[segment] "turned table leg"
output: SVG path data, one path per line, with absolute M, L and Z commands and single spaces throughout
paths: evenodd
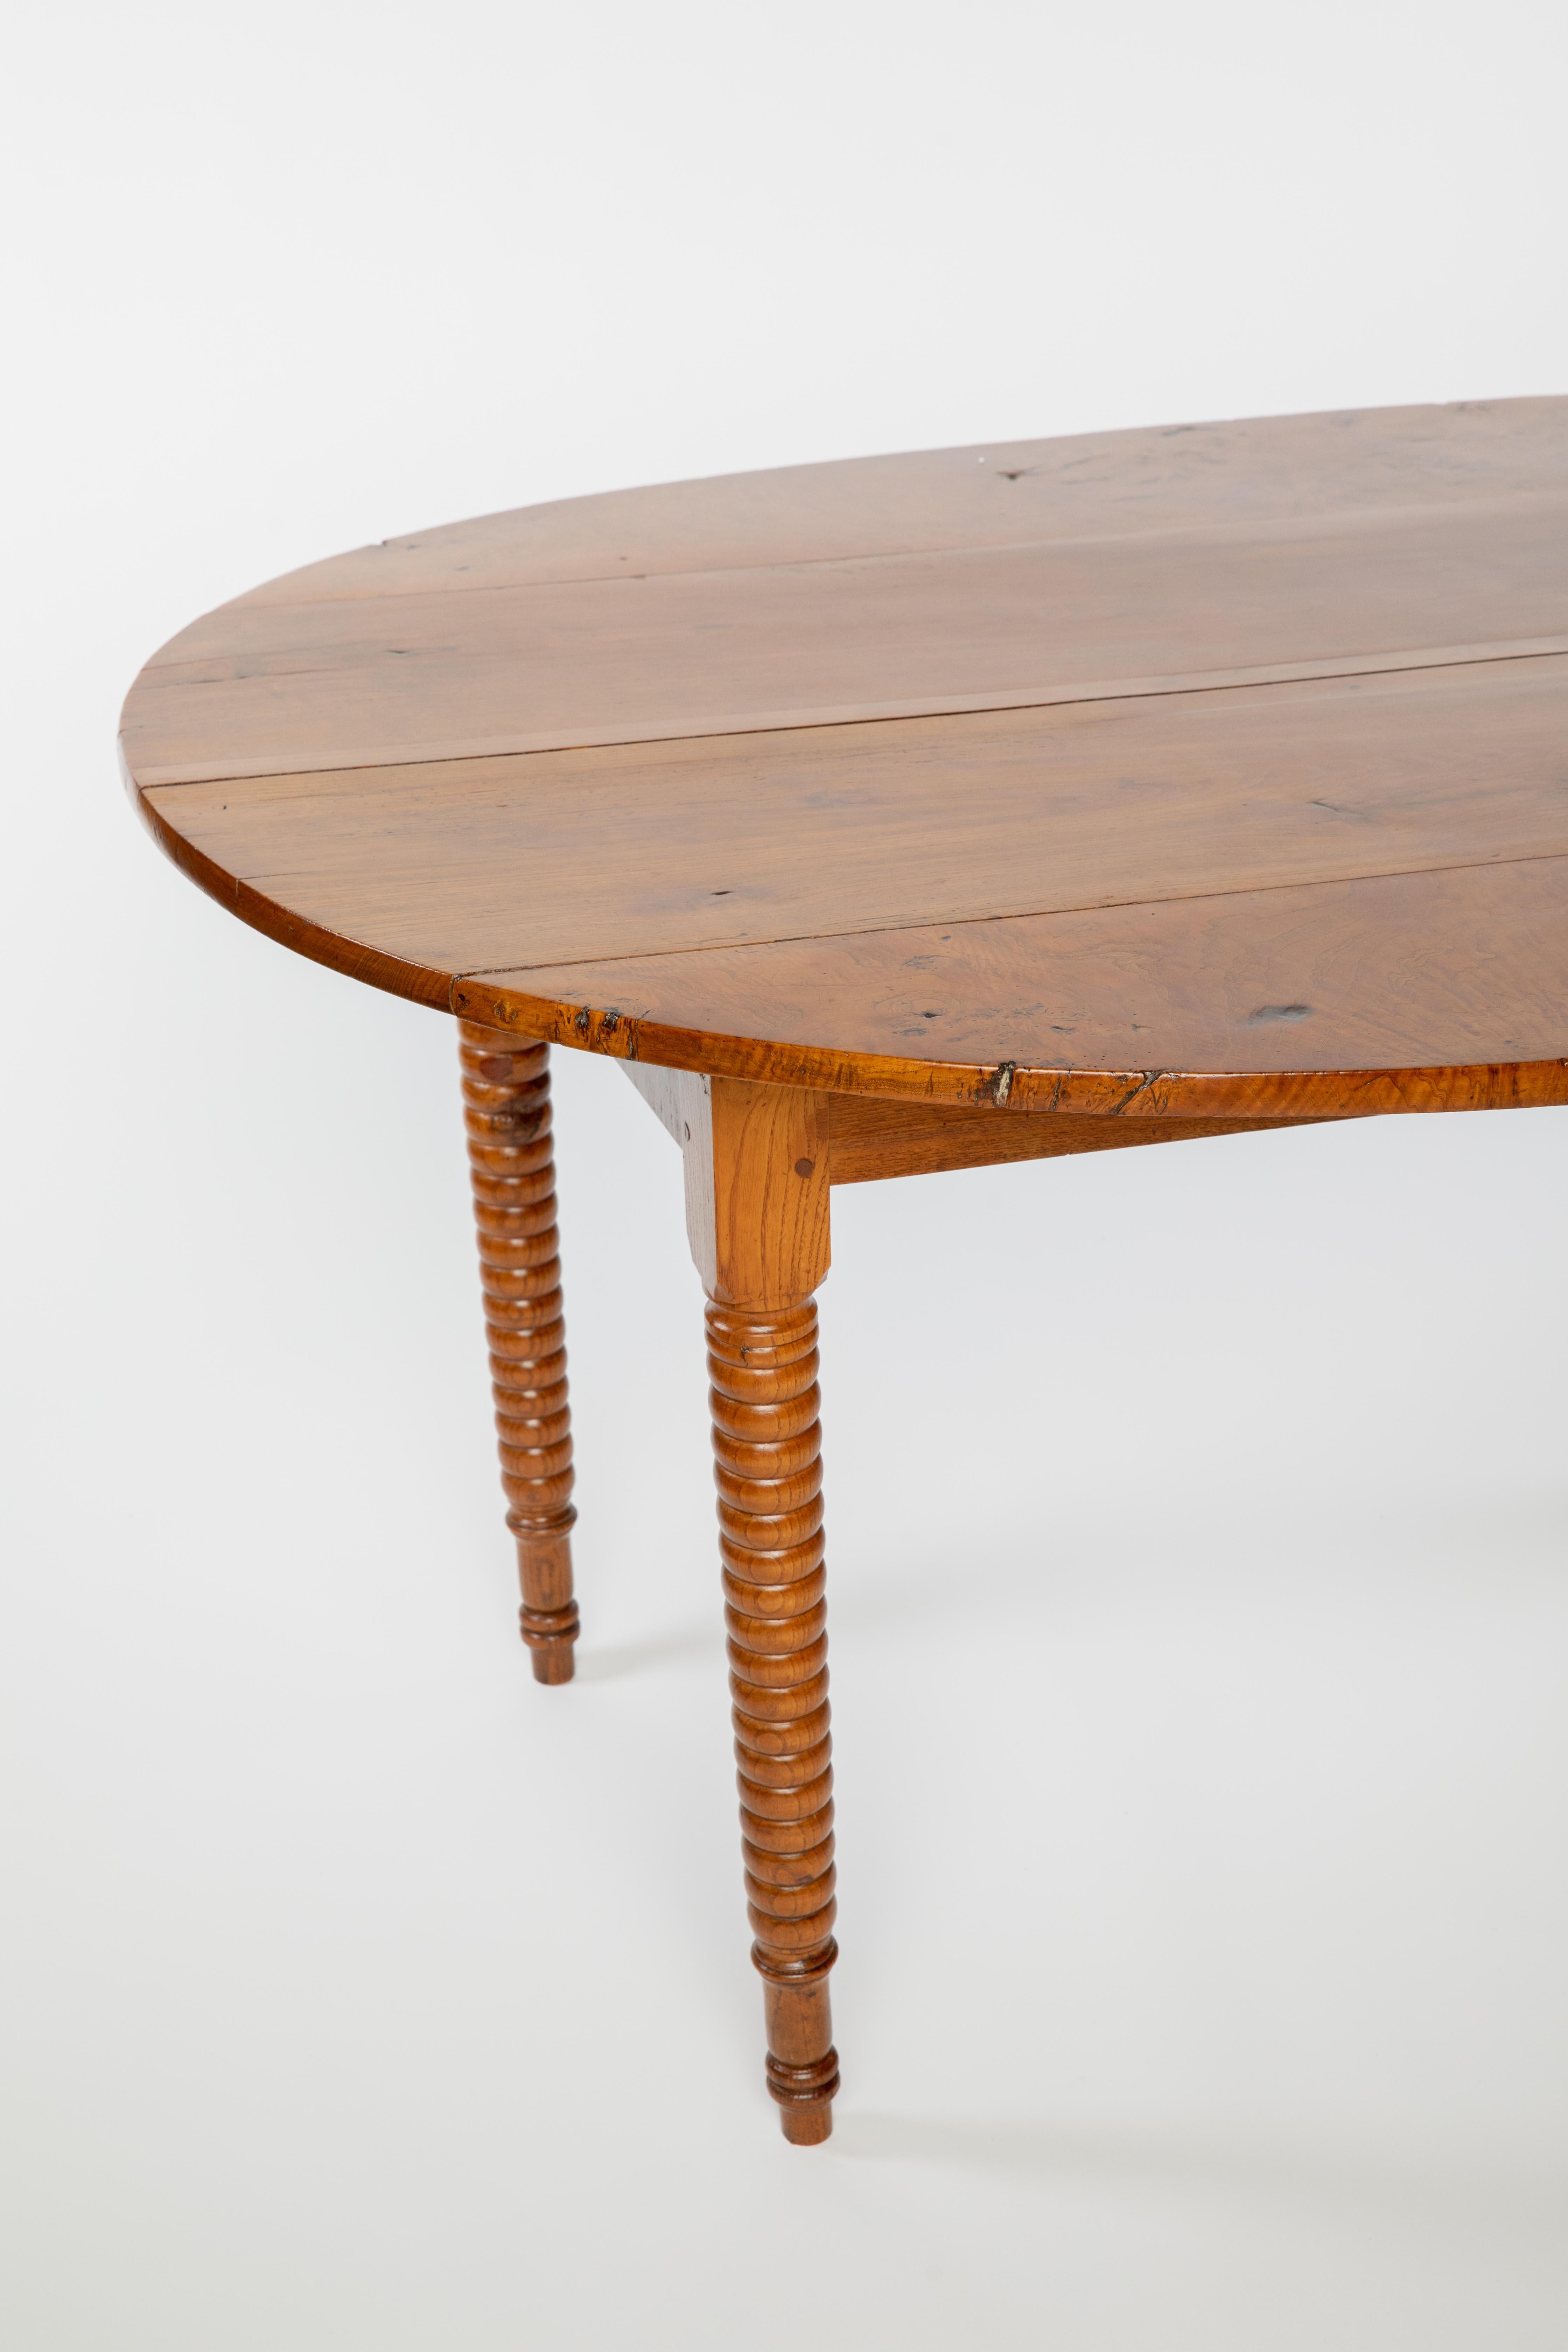
M 768 2082 L 787 2139 L 805 2146 L 827 2138 L 839 2073 L 832 2041 L 828 1977 L 836 1958 L 835 1904 L 816 1289 L 828 1268 L 828 1106 L 819 1094 L 724 1079 L 688 1078 L 681 1097 L 689 1230 L 705 1289 L 711 1411 L 745 1878 L 754 1963 L 763 1979 Z
M 805 2145 L 827 2137 L 839 2070 L 831 2035 L 828 1974 L 834 1961 L 835 1883 L 816 1307 L 810 1302 L 772 1313 L 708 1304 L 708 1356 L 745 1878 L 754 1963 L 764 1981 L 768 2088 L 780 2105 L 785 2137 Z
M 557 1228 L 547 1045 L 461 1019 L 458 1024 L 465 1116 L 508 1527 L 516 1538 L 521 1594 L 521 1628 L 538 1681 L 555 1685 L 572 1679 L 579 1619 L 573 1590 L 570 1531 L 576 1515 L 570 1499 L 574 1483 Z

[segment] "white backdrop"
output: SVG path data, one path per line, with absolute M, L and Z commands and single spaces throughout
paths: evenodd
M 557 1057 L 563 1221 L 580 1462 L 581 1680 L 554 1693 L 527 1676 L 494 1465 L 449 1024 L 289 957 L 201 898 L 139 836 L 114 778 L 117 703 L 141 661 L 187 618 L 293 563 L 458 515 L 637 481 L 897 448 L 1205 416 L 1568 390 L 1562 12 L 1537 5 L 148 5 L 34 8 L 9 46 L 5 877 L 6 1250 L 2 2334 L 16 2352 L 464 2352 L 975 2346 L 1084 2352 L 1557 2352 L 1568 2329 L 1568 1560 L 1563 1557 L 1567 1113 L 1367 1124 L 843 1192 L 824 1307 L 842 1899 L 835 1997 L 846 2086 L 827 2150 L 786 2149 L 762 2087 L 760 1996 L 746 1959 L 707 1455 L 699 1289 L 684 1249 L 676 1154 L 613 1067 Z

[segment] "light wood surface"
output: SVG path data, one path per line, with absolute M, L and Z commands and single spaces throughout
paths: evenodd
M 668 743 L 152 789 L 150 802 L 195 849 L 316 920 L 437 971 L 488 971 L 1047 913 L 1568 853 L 1568 805 L 1560 770 L 1568 721 L 1568 658 L 1542 657 L 1364 678 Z
M 148 665 L 126 705 L 123 751 L 139 804 L 166 849 L 234 911 L 306 953 L 421 1001 L 575 1047 L 754 1081 L 1038 1114 L 1266 1118 L 1568 1100 L 1568 401 L 1533 400 L 1189 427 L 859 461 L 627 492 L 479 520 L 307 568 L 197 622 Z
M 1451 660 L 1568 650 L 1559 630 L 1568 500 L 1493 502 L 1474 509 L 1184 530 L 1145 539 L 978 550 L 398 598 L 391 630 L 366 640 L 364 612 L 342 599 L 300 608 L 285 632 L 279 606 L 235 610 L 205 625 L 226 650 L 154 657 L 127 721 L 128 750 L 148 783 L 710 735 L 1099 698 L 1315 674 L 1432 667 Z M 1474 631 L 1483 594 L 1488 626 Z M 216 726 L 227 750 L 209 750 Z
M 223 610 L 333 601 L 715 570 L 1111 537 L 1536 496 L 1568 463 L 1568 410 L 1559 399 L 1519 399 L 1163 426 L 881 456 L 630 488 L 447 523 L 307 566 L 250 592 Z
M 614 494 L 450 527 L 290 575 L 191 625 L 153 659 L 126 716 L 132 766 L 146 783 L 626 740 L 1117 690 L 1118 683 L 1387 658 L 1428 661 L 1480 643 L 1562 638 L 1563 420 L 1559 404 L 1539 401 L 1183 427 L 890 457 Z

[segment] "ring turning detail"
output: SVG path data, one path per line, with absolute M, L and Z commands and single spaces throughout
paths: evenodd
M 811 1302 L 769 1314 L 707 1305 L 708 1361 L 742 1845 L 754 1964 L 764 1979 L 770 2093 L 780 2105 L 785 2137 L 804 2145 L 827 2137 L 839 2069 L 832 2041 L 827 1976 L 837 1952 L 831 1932 L 836 1912 L 816 1309 Z
M 462 1021 L 458 1032 L 465 1116 L 507 1522 L 516 1540 L 521 1596 L 521 1631 L 539 1682 L 559 1685 L 572 1679 L 580 1618 L 574 1595 L 570 1531 L 576 1518 L 558 1236 L 547 1045 Z
M 1530 399 L 1208 424 L 899 455 L 567 499 L 395 538 L 273 581 L 195 622 L 147 662 L 124 707 L 121 761 L 136 808 L 163 850 L 229 910 L 293 950 L 458 1021 L 464 1107 L 501 1469 L 533 1675 L 560 1685 L 574 1675 L 573 1464 L 550 1097 L 551 1045 L 614 1058 L 681 1152 L 688 1241 L 703 1290 L 745 1898 L 765 2005 L 765 2083 L 790 2142 L 826 2141 L 839 2084 L 828 1984 L 837 1955 L 816 1297 L 829 1266 L 834 1186 L 1338 1121 L 1568 1104 L 1568 399 Z M 931 1211 L 963 1218 L 952 1186 Z

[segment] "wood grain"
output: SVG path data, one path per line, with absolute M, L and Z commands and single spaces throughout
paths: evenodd
M 1111 696 L 1129 679 L 1146 691 L 1225 674 L 1464 659 L 1483 614 L 1485 645 L 1568 641 L 1568 497 L 1534 499 L 1398 515 L 1374 512 L 1120 540 L 876 557 L 852 562 L 416 596 L 226 612 L 153 658 L 134 689 L 123 718 L 127 758 L 146 784 L 672 738 Z
M 868 932 L 824 946 L 812 940 L 467 979 L 453 992 L 458 1008 L 621 1057 L 851 1093 L 954 1103 L 1002 1103 L 1015 1117 L 1062 1112 L 1134 1118 L 1282 1118 L 1511 1107 L 1568 1100 L 1563 1008 L 1568 1003 L 1568 858 L 1549 859 L 993 922 Z
M 1568 657 L 1387 677 L 576 753 L 153 791 L 147 798 L 188 845 L 253 889 L 289 904 L 322 930 L 366 941 L 410 964 L 460 973 L 1178 898 L 1568 851 L 1568 802 L 1561 749 L 1568 735 Z
M 304 567 L 254 590 L 224 609 L 587 580 L 1178 530 L 1224 520 L 1253 526 L 1297 518 L 1535 496 L 1542 481 L 1568 471 L 1568 405 L 1557 398 L 1525 398 L 1169 425 L 872 457 L 616 490 L 438 525 Z
M 388 953 L 385 950 L 323 926 L 298 909 L 244 881 L 183 836 L 159 811 L 149 795 L 136 789 L 125 770 L 133 807 L 157 845 L 182 872 L 226 910 L 262 934 L 329 968 L 414 1002 L 450 1011 L 453 973 Z
M 1299 1121 L 1109 1118 L 1067 1114 L 1035 1118 L 1009 1116 L 1005 1108 L 972 1108 L 841 1095 L 829 1096 L 832 1183 L 851 1183 L 1061 1156 L 1147 1143 L 1200 1139 L 1306 1123 Z
M 826 1097 L 812 1090 L 703 1076 L 689 1078 L 682 1104 L 688 1229 L 693 1257 L 710 1299 L 769 1309 L 797 1304 L 816 1290 L 829 1266 L 829 1114 Z
M 466 1021 L 459 1024 L 459 1056 L 502 1482 L 509 1504 L 506 1521 L 516 1540 L 521 1596 L 519 1625 L 539 1682 L 556 1685 L 571 1680 L 579 1619 L 573 1586 L 570 1530 L 576 1517 L 556 1211 L 548 1046 Z

